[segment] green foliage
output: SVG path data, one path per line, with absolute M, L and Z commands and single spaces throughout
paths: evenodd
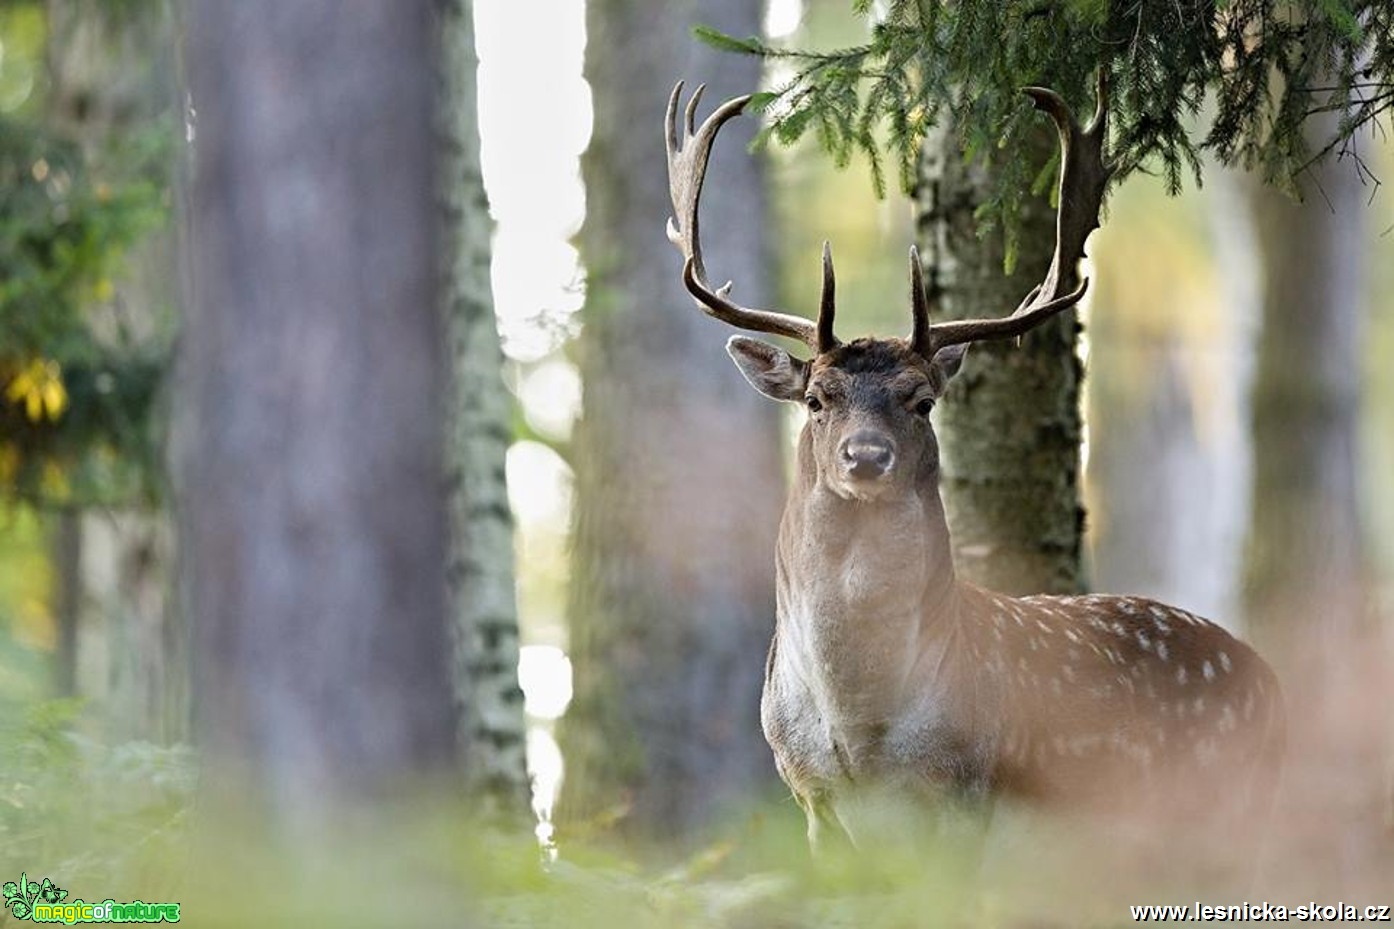
M 891 0 L 863 45 L 825 52 L 777 47 L 756 38 L 738 40 L 701 28 L 698 37 L 732 51 L 758 55 L 793 66 L 793 76 L 756 101 L 772 117 L 766 134 L 787 145 L 811 131 L 840 165 L 857 149 L 868 155 L 878 192 L 885 190 L 883 159 L 893 159 L 902 188 L 914 188 L 917 158 L 927 131 L 947 116 L 957 130 L 965 156 L 986 163 L 999 186 L 982 216 L 1011 228 L 1026 192 L 1047 185 L 1055 167 L 1031 163 L 1028 136 L 1045 128 L 1019 90 L 1028 85 L 1052 86 L 1083 114 L 1093 111 L 1095 75 L 1105 71 L 1110 83 L 1111 154 L 1120 179 L 1135 169 L 1160 170 L 1174 194 L 1188 172 L 1200 179 L 1202 154 L 1262 171 L 1264 178 L 1290 189 L 1312 161 L 1336 150 L 1362 164 L 1354 134 L 1394 108 L 1394 6 L 1379 0 L 1183 0 L 1121 3 L 1108 0 Z M 1343 113 L 1335 136 L 1314 151 L 1308 148 L 1302 129 L 1307 116 L 1331 109 Z M 854 13 L 874 17 L 872 4 L 856 0 Z
M 113 187 L 92 179 L 77 148 L 24 122 L 0 117 L 0 347 L 0 476 L 0 481 L 27 496 L 50 502 L 127 495 L 137 490 L 137 482 L 152 471 L 155 456 L 149 421 L 163 366 L 162 354 L 153 347 L 139 344 L 126 325 L 119 306 L 112 302 L 112 276 L 126 248 L 163 220 L 162 192 L 154 182 L 138 179 Z
M 50 873 L 65 881 L 80 875 L 84 883 L 115 886 L 140 876 L 143 868 L 169 867 L 171 851 L 180 840 L 196 777 L 191 752 L 187 747 L 163 747 L 141 742 L 107 746 L 82 734 L 82 703 L 76 699 L 35 703 L 0 720 L 0 874 Z
M 0 188 L 0 460 L 0 492 L 36 503 L 65 505 L 118 502 L 156 494 L 159 473 L 154 404 L 168 353 L 167 339 L 131 322 L 134 316 L 122 302 L 117 285 L 129 249 L 167 221 L 169 213 L 168 164 L 173 133 L 168 125 L 142 124 L 123 137 L 104 140 L 99 149 L 89 151 L 50 126 L 45 114 L 47 24 L 44 5 L 31 2 L 0 3 Z M 131 7 L 149 0 L 120 0 Z

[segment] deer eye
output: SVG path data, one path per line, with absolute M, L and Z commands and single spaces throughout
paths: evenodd
M 812 413 L 817 413 L 823 409 L 823 403 L 816 397 L 812 395 L 808 395 L 805 399 L 808 410 Z
M 922 416 L 926 416 L 930 414 L 934 406 L 934 402 L 932 398 L 924 398 L 919 401 L 914 408 L 916 413 Z

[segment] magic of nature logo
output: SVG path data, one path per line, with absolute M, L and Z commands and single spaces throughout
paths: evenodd
M 66 925 L 83 923 L 179 922 L 179 903 L 149 903 L 137 900 L 124 903 L 109 899 L 96 903 L 88 903 L 79 898 L 67 903 L 68 891 L 55 885 L 49 877 L 37 882 L 29 881 L 26 874 L 22 874 L 18 882 L 6 881 L 0 889 L 3 893 L 3 905 L 14 919 L 46 923 L 62 923 Z

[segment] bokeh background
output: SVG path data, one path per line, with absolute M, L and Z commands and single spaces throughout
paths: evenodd
M 492 221 L 490 280 L 509 401 L 506 470 L 516 588 L 517 680 L 525 695 L 529 820 L 500 862 L 468 851 L 441 852 L 442 872 L 404 879 L 427 899 L 456 872 L 498 879 L 518 900 L 557 887 L 529 869 L 579 867 L 561 893 L 602 891 L 702 925 L 786 891 L 745 880 L 656 905 L 671 888 L 753 868 L 751 849 L 797 842 L 800 815 L 780 789 L 758 730 L 758 686 L 773 615 L 771 548 L 799 411 L 778 409 L 746 388 L 722 350 L 727 333 L 686 301 L 651 188 L 663 184 L 659 122 L 618 112 L 656 113 L 675 78 L 712 81 L 711 100 L 785 80 L 786 70 L 699 45 L 689 31 L 698 22 L 799 47 L 836 48 L 864 41 L 868 24 L 839 0 L 724 0 L 669 10 L 616 0 L 474 1 L 480 166 Z M 1163 179 L 1139 172 L 1114 191 L 1086 262 L 1083 484 L 1090 589 L 1152 596 L 1207 616 L 1281 654 L 1299 748 L 1284 793 L 1278 874 L 1330 899 L 1375 893 L 1394 871 L 1394 729 L 1388 656 L 1394 636 L 1394 224 L 1394 200 L 1380 181 L 1394 172 L 1394 148 L 1379 130 L 1360 136 L 1363 165 L 1334 161 L 1304 180 L 1301 204 L 1241 171 L 1207 163 L 1204 183 L 1168 196 Z M 175 2 L 0 2 L 0 731 L 0 870 L 80 874 L 170 893 L 194 891 L 168 867 L 190 832 L 201 761 L 190 730 L 189 623 L 181 590 L 167 463 L 181 312 L 181 205 L 189 190 L 180 148 L 196 138 L 200 104 L 181 87 L 184 12 Z M 704 220 L 713 275 L 735 279 L 742 299 L 812 312 L 821 240 L 831 240 L 838 259 L 840 333 L 902 334 L 910 323 L 904 255 L 915 234 L 913 203 L 894 189 L 878 198 L 863 158 L 837 169 L 813 140 L 746 151 L 755 119 L 735 124 L 714 158 Z M 436 825 L 420 809 L 397 820 L 433 838 Z M 492 911 L 498 920 L 531 918 L 517 900 Z M 631 608 L 596 620 L 621 590 Z M 646 877 L 650 851 L 675 869 Z M 716 495 L 732 504 L 719 512 L 701 505 Z

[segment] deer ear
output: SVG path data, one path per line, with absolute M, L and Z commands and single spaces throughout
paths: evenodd
M 941 391 L 959 370 L 969 348 L 970 343 L 966 342 L 943 347 L 935 353 L 931 362 L 933 367 L 940 375 L 942 379 Z
M 773 399 L 785 401 L 802 401 L 807 385 L 809 363 L 794 358 L 786 352 L 765 342 L 742 336 L 732 336 L 727 342 L 727 350 L 743 375 L 756 390 Z

